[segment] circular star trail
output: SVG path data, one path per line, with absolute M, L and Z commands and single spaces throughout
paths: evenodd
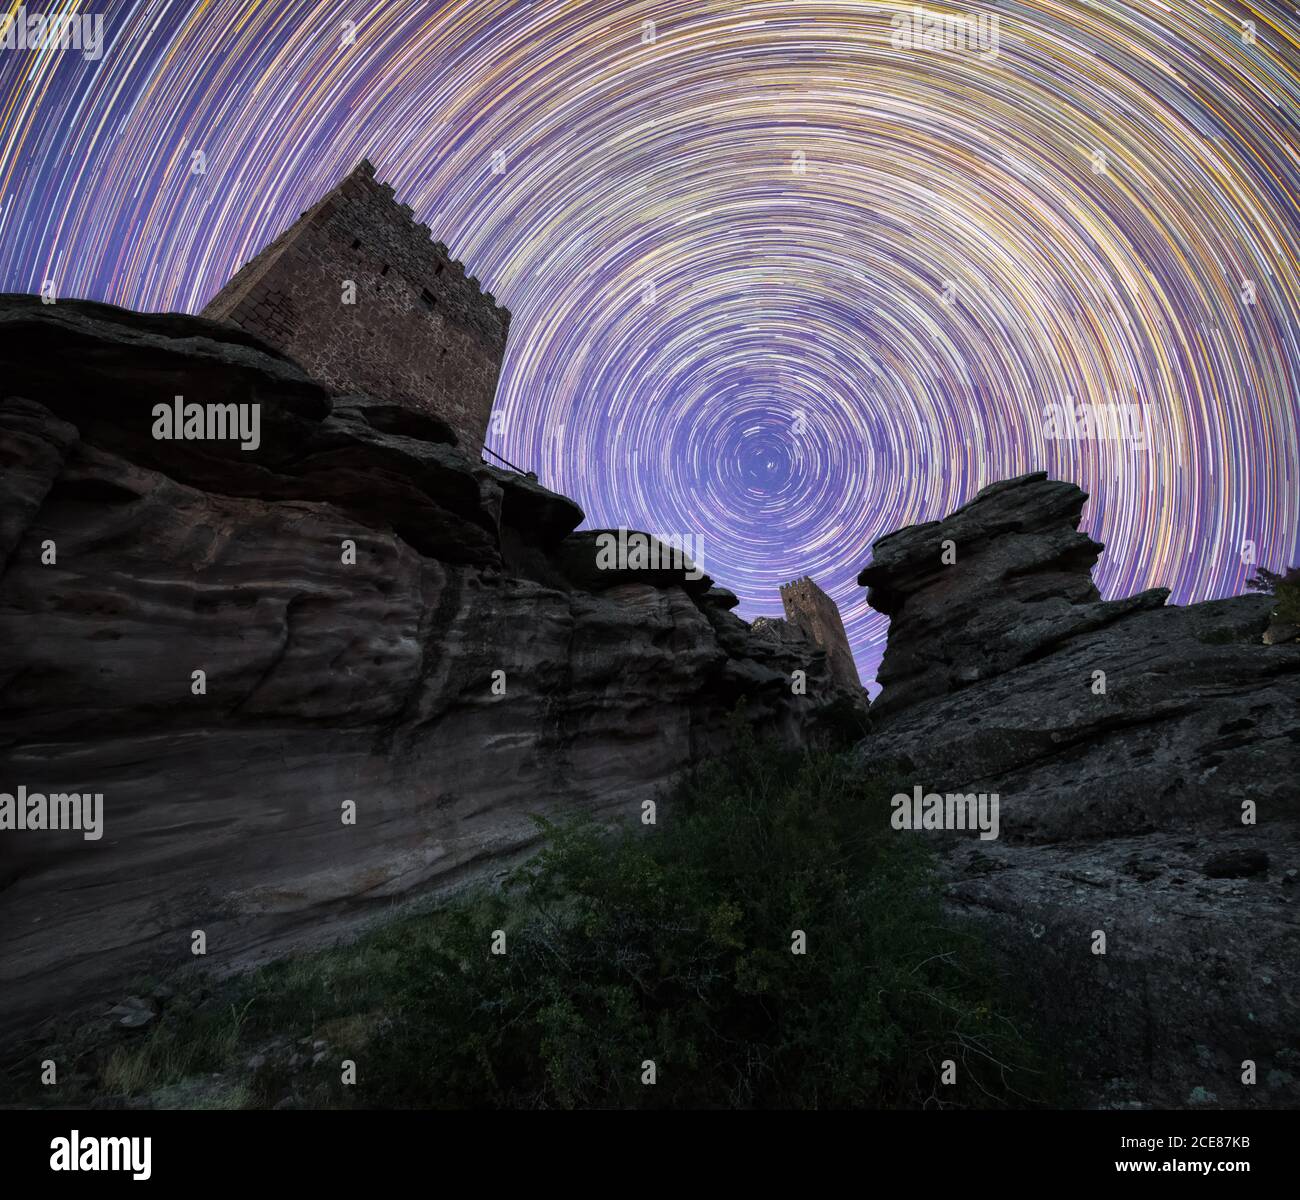
M 1106 596 L 1168 585 L 1179 603 L 1242 591 L 1255 563 L 1277 568 L 1300 559 L 1300 285 L 1300 29 L 1295 8 L 1279 4 L 1014 2 L 923 8 L 940 17 L 997 19 L 997 42 L 906 43 L 899 31 L 911 7 L 854 2 L 705 0 L 323 4 L 38 3 L 27 11 L 103 14 L 104 53 L 0 50 L 0 286 L 154 309 L 198 310 L 224 280 L 364 156 L 514 315 L 490 445 L 582 504 L 590 523 L 702 536 L 708 573 L 740 594 L 743 615 L 779 611 L 778 584 L 809 573 L 840 603 L 864 678 L 873 675 L 886 628 L 853 581 L 876 536 L 951 511 L 987 482 L 1042 468 L 1091 492 L 1085 527 L 1108 547 L 1096 574 Z M 1134 405 L 1127 437 L 1051 436 L 1050 406 Z

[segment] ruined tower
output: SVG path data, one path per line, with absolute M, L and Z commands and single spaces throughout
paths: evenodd
M 210 301 L 201 315 L 235 323 L 294 359 L 304 370 L 337 393 L 359 392 L 441 418 L 454 429 L 461 445 L 476 457 L 482 448 L 504 353 L 510 314 L 450 257 L 446 246 L 432 241 L 427 226 L 416 224 L 409 206 L 397 203 L 391 186 L 375 181 L 373 166 L 364 159 L 344 180 L 238 271 Z
M 782 586 L 780 591 L 787 621 L 801 628 L 826 653 L 829 667 L 833 678 L 844 687 L 860 689 L 861 685 L 844 626 L 837 606 L 810 577 L 805 576 Z

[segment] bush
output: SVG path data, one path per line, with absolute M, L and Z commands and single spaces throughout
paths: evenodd
M 1258 569 L 1256 577 L 1250 580 L 1247 584 L 1251 589 L 1273 595 L 1277 602 L 1273 617 L 1286 624 L 1300 625 L 1300 565 L 1292 568 L 1284 574 L 1279 574 L 1263 568 Z

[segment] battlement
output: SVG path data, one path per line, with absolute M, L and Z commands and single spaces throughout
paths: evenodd
M 803 576 L 783 585 L 779 588 L 787 621 L 800 628 L 819 646 L 825 651 L 833 678 L 844 687 L 860 689 L 861 685 L 843 622 L 836 604 L 815 582 L 810 576 Z
M 822 591 L 810 576 L 803 576 L 795 579 L 779 587 L 783 597 L 787 594 L 814 594 L 822 597 L 829 601 L 829 597 Z
M 444 419 L 455 431 L 459 442 L 474 454 L 481 449 L 495 395 L 511 316 L 415 217 L 411 206 L 397 202 L 393 186 L 376 180 L 374 166 L 364 158 L 341 182 L 235 274 L 204 308 L 203 316 L 233 322 L 277 348 L 336 393 L 359 392 Z

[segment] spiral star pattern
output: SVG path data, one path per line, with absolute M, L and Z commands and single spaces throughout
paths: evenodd
M 854 582 L 875 538 L 907 524 L 942 517 L 989 482 L 1040 468 L 1091 493 L 1084 526 L 1107 547 L 1096 577 L 1107 597 L 1165 585 L 1181 603 L 1240 592 L 1258 564 L 1276 569 L 1300 559 L 1300 286 L 1300 17 L 1284 4 L 1029 0 L 923 7 L 925 15 L 997 22 L 997 46 L 905 40 L 914 6 L 842 0 L 450 0 L 440 3 L 51 2 L 27 12 L 103 15 L 104 52 L 0 49 L 0 286 L 152 309 L 197 311 L 230 274 L 364 157 L 514 316 L 489 446 L 581 503 L 591 524 L 702 536 L 707 572 L 741 596 L 743 616 L 779 612 L 778 584 L 808 573 L 839 603 L 864 679 L 874 674 L 887 628 Z M 1134 405 L 1142 436 L 1052 436 L 1046 406 Z

